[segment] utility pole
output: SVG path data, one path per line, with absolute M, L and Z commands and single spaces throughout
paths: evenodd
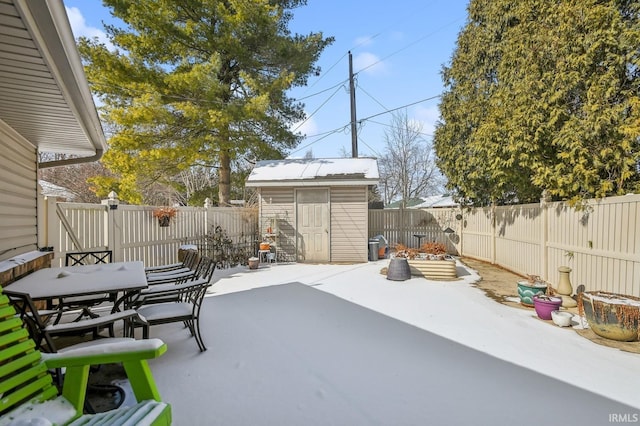
M 348 52 L 349 58 L 349 86 L 350 96 L 351 118 L 351 125 L 352 147 L 352 157 L 357 159 L 358 155 L 357 130 L 356 115 L 355 84 L 354 86 L 352 55 L 350 51 Z

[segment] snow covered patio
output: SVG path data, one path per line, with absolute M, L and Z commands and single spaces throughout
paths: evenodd
M 202 331 L 208 351 L 200 353 L 195 342 L 179 323 L 152 328 L 151 337 L 161 337 L 170 347 L 165 355 L 150 363 L 163 399 L 172 404 L 175 425 L 350 424 L 536 424 L 553 419 L 554 424 L 605 424 L 612 416 L 640 412 L 640 398 L 634 373 L 640 369 L 640 356 L 594 344 L 571 330 L 552 326 L 533 317 L 535 313 L 498 304 L 472 285 L 479 277 L 476 272 L 461 266 L 462 281 L 440 282 L 416 278 L 403 282 L 388 281 L 380 272 L 389 260 L 352 265 L 280 264 L 251 271 L 245 268 L 216 271 L 213 286 L 203 308 Z

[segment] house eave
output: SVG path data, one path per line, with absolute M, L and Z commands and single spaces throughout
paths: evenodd
M 75 163 L 98 160 L 107 147 L 103 131 L 84 71 L 62 0 L 13 0 L 7 5 L 3 35 L 0 39 L 0 61 L 10 64 L 0 76 L 0 118 L 41 152 L 63 153 L 78 156 L 71 161 Z M 42 163 L 42 168 L 61 164 L 57 162 Z

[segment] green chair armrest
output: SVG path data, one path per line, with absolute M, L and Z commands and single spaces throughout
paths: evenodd
M 51 354 L 43 354 L 43 360 L 48 368 L 66 368 L 62 394 L 78 411 L 82 412 L 85 398 L 90 366 L 98 364 L 122 363 L 134 393 L 137 401 L 149 400 L 162 401 L 146 359 L 156 358 L 167 351 L 167 345 L 159 339 L 136 340 L 132 339 L 105 339 L 94 344 L 89 345 L 81 344 L 62 352 Z
M 60 368 L 89 365 L 106 364 L 157 358 L 166 352 L 167 348 L 166 344 L 160 339 L 134 340 L 136 339 L 111 339 L 107 338 L 90 342 L 90 344 L 83 344 L 64 349 L 57 353 L 47 354 L 42 354 L 43 359 L 48 368 Z

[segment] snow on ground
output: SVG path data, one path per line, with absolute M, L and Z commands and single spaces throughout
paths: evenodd
M 640 409 L 640 398 L 634 372 L 640 371 L 640 356 L 596 344 L 580 336 L 569 328 L 560 328 L 538 320 L 532 310 L 516 309 L 497 303 L 471 284 L 481 279 L 476 272 L 467 268 L 461 280 L 451 282 L 433 281 L 417 278 L 402 282 L 389 281 L 380 271 L 390 260 L 381 260 L 363 264 L 338 265 L 277 264 L 253 270 L 242 267 L 216 271 L 213 285 L 207 298 L 256 288 L 298 282 L 394 318 L 514 364 L 527 368 L 631 406 Z M 174 405 L 188 406 L 199 400 L 189 392 L 172 388 L 169 366 L 178 363 L 189 371 L 185 373 L 213 383 L 218 379 L 206 377 L 206 362 L 216 362 L 215 332 L 228 325 L 203 323 L 202 327 L 205 341 L 211 349 L 200 354 L 194 341 L 183 330 L 162 328 L 152 330 L 152 336 L 170 341 L 170 350 L 161 358 L 152 362 L 152 368 L 162 394 Z M 188 410 L 203 410 L 202 406 L 193 406 Z

